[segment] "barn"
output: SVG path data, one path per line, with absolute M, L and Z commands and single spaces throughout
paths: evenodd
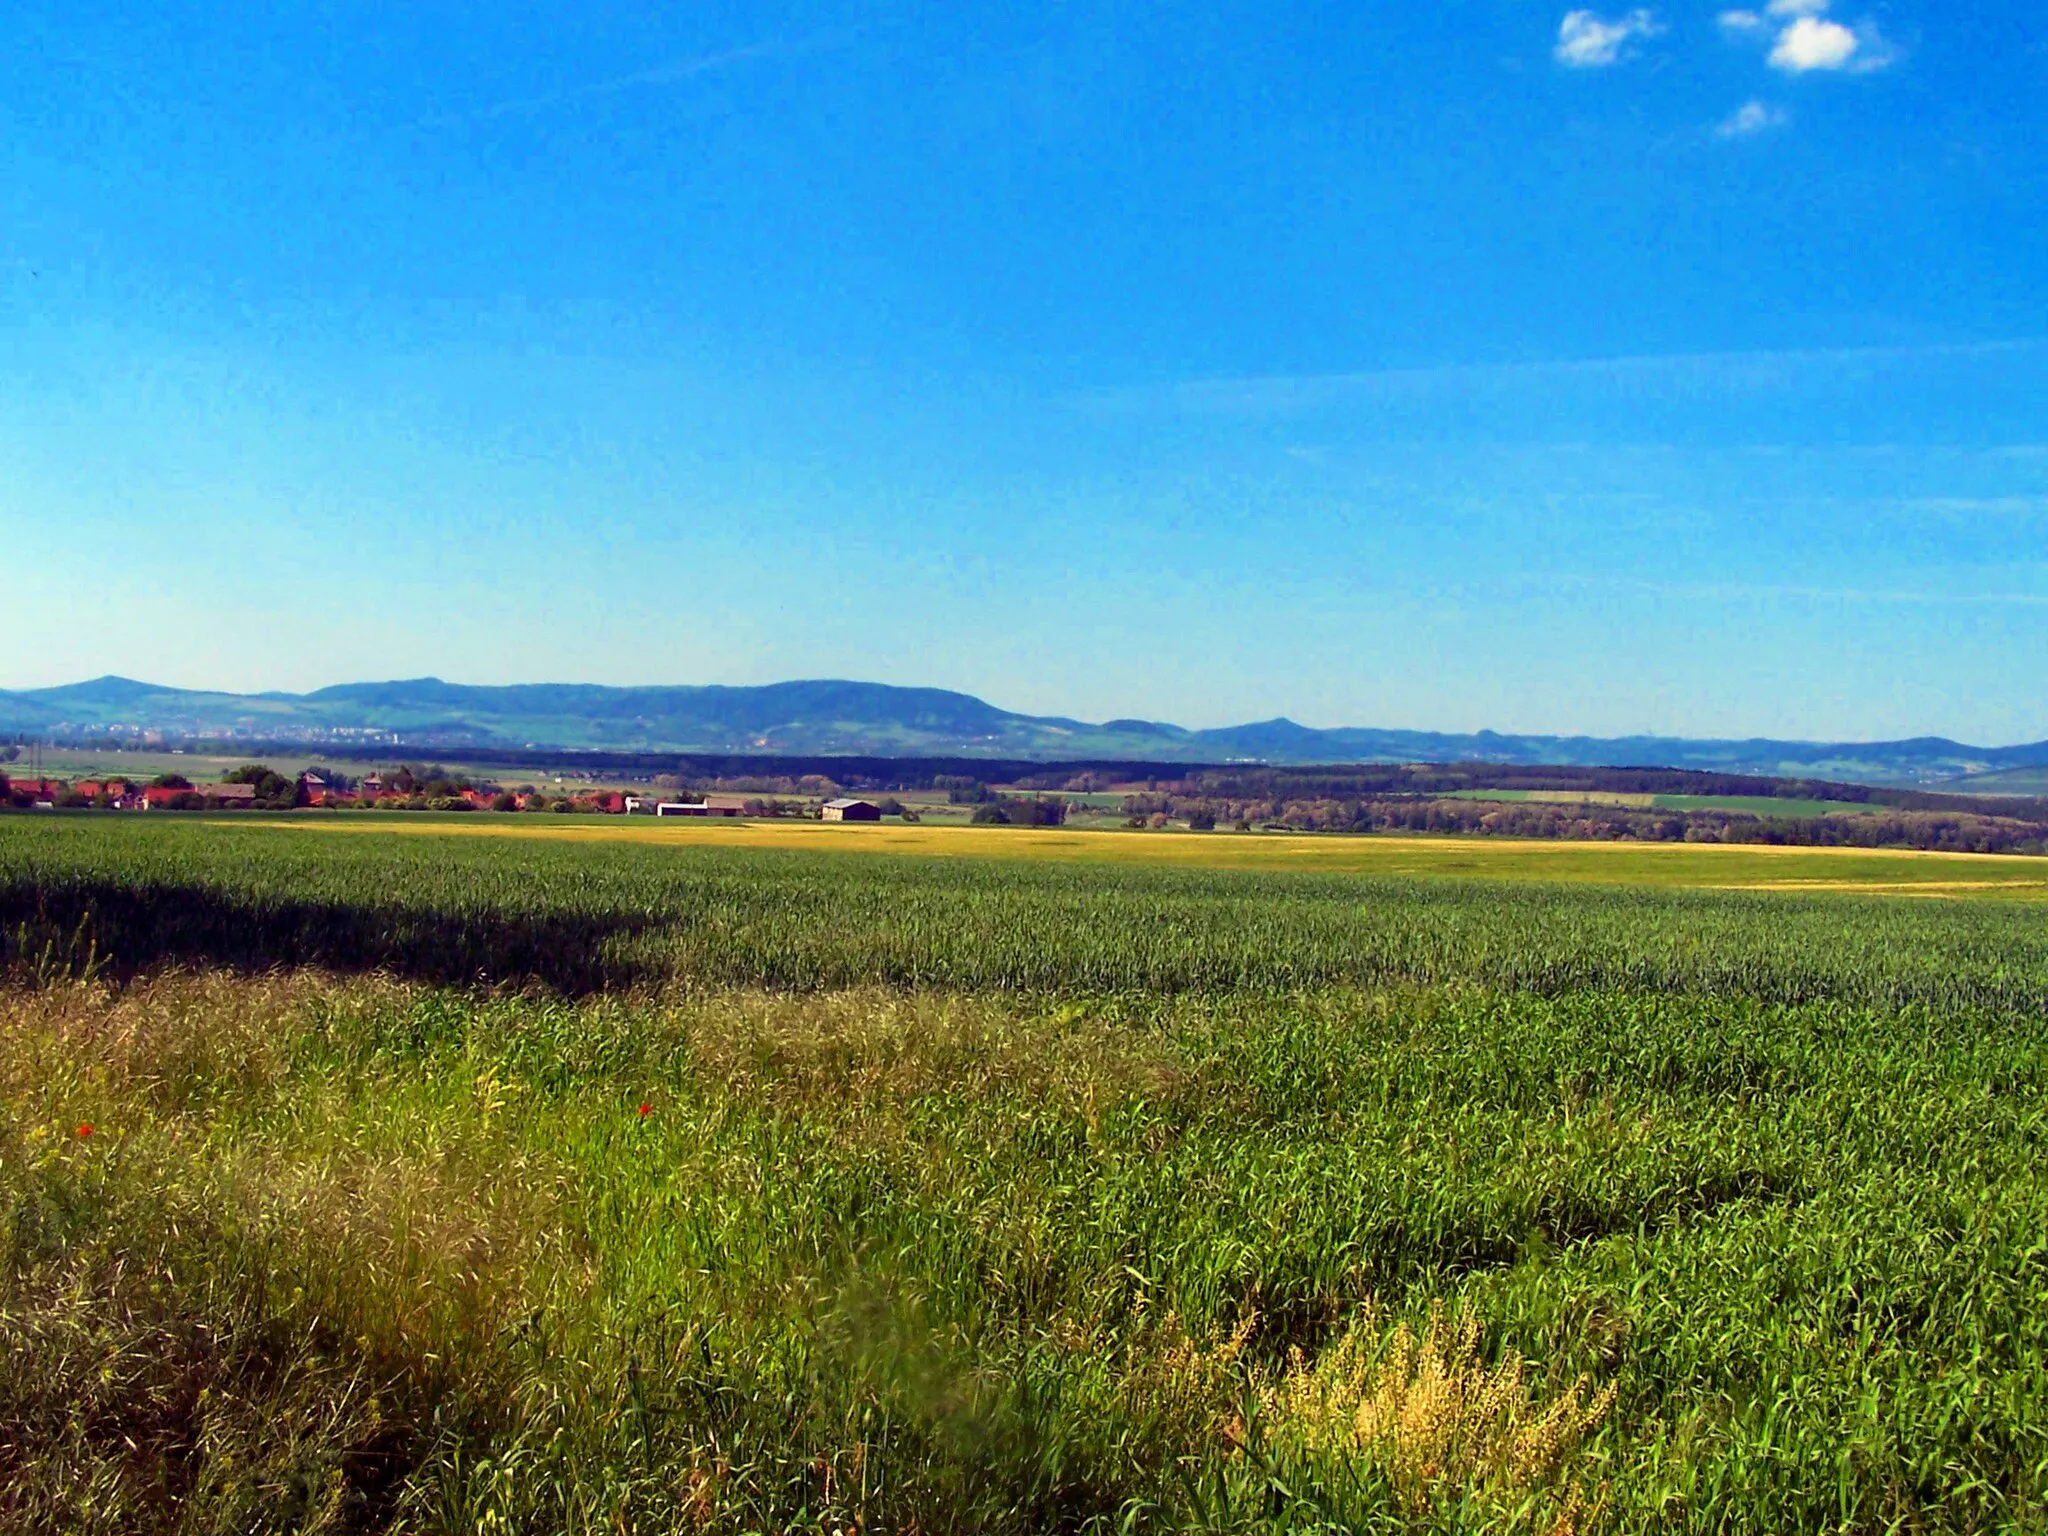
M 715 817 L 734 818 L 744 816 L 749 797 L 738 795 L 706 794 L 700 803 L 674 802 L 662 802 L 656 806 L 657 816 Z
M 858 799 L 842 798 L 827 802 L 822 809 L 822 819 L 826 821 L 871 822 L 879 821 L 882 817 L 881 809 L 874 803 Z

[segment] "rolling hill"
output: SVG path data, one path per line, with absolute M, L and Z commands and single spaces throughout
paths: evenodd
M 574 684 L 460 685 L 434 678 L 343 684 L 303 694 L 188 691 L 111 676 L 67 686 L 0 692 L 0 733 L 67 739 L 153 732 L 172 739 L 319 744 L 337 749 L 565 748 L 749 753 L 984 756 L 1022 759 L 1304 763 L 1485 761 L 1506 764 L 1649 765 L 1877 783 L 1933 783 L 1971 776 L 2048 770 L 2048 743 L 1989 749 L 1936 738 L 1869 743 L 1694 739 L 1646 736 L 1609 738 L 1308 727 L 1284 718 L 1203 731 L 1129 718 L 1100 723 L 1014 713 L 960 692 L 838 680 L 795 681 L 755 687 L 696 686 L 618 687 Z

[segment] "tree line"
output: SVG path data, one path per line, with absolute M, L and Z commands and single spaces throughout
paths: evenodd
M 1123 805 L 1130 825 L 1164 826 L 1177 819 L 1199 831 L 1227 824 L 1238 828 L 1333 833 L 1455 834 L 1550 840 L 1609 840 L 1883 848 L 1986 853 L 2048 854 L 2048 818 L 2024 819 L 1961 811 L 1890 810 L 1827 816 L 1773 816 L 1718 809 L 1658 810 L 1611 806 L 1489 802 L 1483 800 L 1398 798 L 1235 799 L 1167 794 L 1133 794 Z

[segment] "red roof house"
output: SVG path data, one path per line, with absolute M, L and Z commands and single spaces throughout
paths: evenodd
M 181 796 L 195 795 L 211 804 L 253 804 L 256 798 L 256 786 L 245 784 L 197 784 L 188 789 L 172 787 L 152 786 L 143 791 L 145 807 L 155 808 L 167 805 Z

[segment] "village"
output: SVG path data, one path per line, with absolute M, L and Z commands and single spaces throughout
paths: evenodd
M 796 817 L 838 822 L 870 822 L 905 813 L 900 803 L 840 796 L 799 798 L 707 792 L 692 798 L 664 798 L 659 792 L 600 787 L 558 788 L 554 793 L 528 784 L 513 789 L 451 776 L 426 777 L 401 768 L 387 776 L 375 771 L 356 780 L 309 770 L 291 779 L 254 763 L 232 771 L 216 782 L 196 781 L 179 774 L 162 774 L 147 782 L 116 777 L 67 780 L 44 776 L 10 778 L 0 772 L 0 806 L 25 811 L 102 810 L 133 812 L 331 809 L 651 816 L 666 818 Z

